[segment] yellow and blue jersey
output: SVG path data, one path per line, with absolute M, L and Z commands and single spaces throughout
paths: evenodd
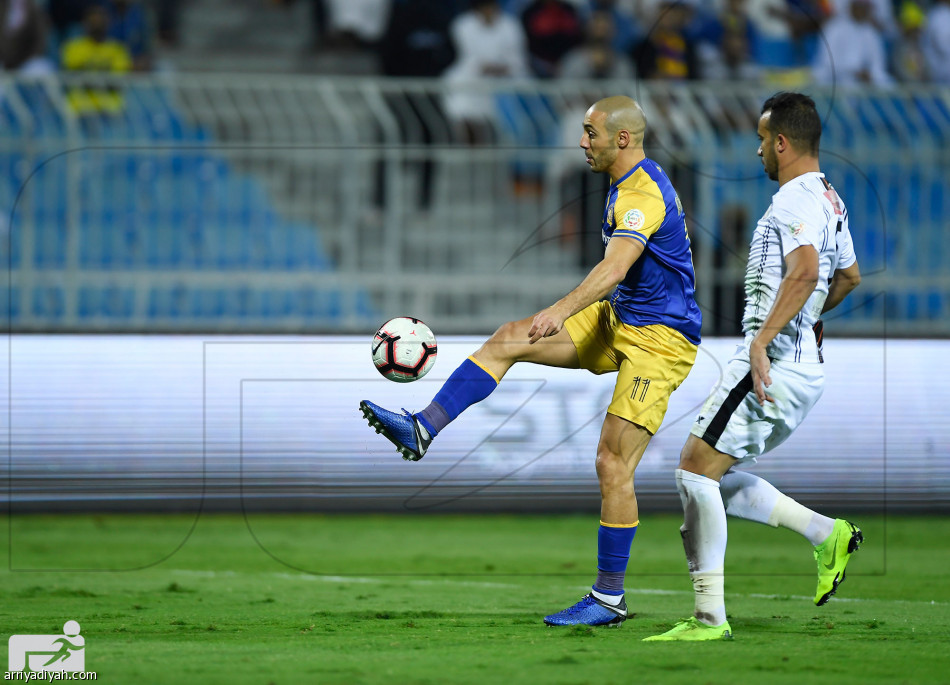
M 605 247 L 612 237 L 634 238 L 644 245 L 644 252 L 631 268 L 610 297 L 610 302 L 620 320 L 628 324 L 638 326 L 661 324 L 676 330 L 694 344 L 700 344 L 702 316 L 694 297 L 695 279 L 688 235 L 682 205 L 668 177 L 657 163 L 647 157 L 610 186 L 603 217 L 602 231 Z

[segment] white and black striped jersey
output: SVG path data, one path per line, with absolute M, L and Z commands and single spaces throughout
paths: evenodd
M 836 269 L 846 268 L 856 261 L 852 239 L 849 231 L 847 210 L 834 189 L 820 172 L 809 172 L 787 182 L 773 195 L 772 203 L 757 224 L 752 241 L 745 279 L 746 305 L 742 324 L 747 343 L 756 333 L 772 307 L 782 279 L 786 271 L 785 256 L 802 245 L 812 245 L 819 254 L 819 280 L 816 288 L 800 312 L 775 337 L 767 349 L 770 359 L 814 363 L 820 362 L 819 350 L 812 327 L 818 319 L 828 293 L 830 281 Z

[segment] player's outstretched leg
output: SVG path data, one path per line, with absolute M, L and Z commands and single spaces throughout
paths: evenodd
M 467 358 L 449 377 L 428 407 L 417 413 L 390 411 L 366 400 L 360 402 L 360 410 L 371 426 L 394 444 L 405 460 L 416 461 L 422 458 L 434 438 L 451 422 L 470 406 L 485 399 L 493 392 L 508 369 L 515 363 L 521 361 L 535 362 L 550 366 L 578 368 L 577 352 L 567 331 L 563 329 L 554 335 L 530 344 L 527 333 L 533 319 L 524 319 L 501 326 L 475 354 Z
M 805 537 L 814 546 L 814 554 L 818 568 L 818 585 L 814 601 L 820 607 L 832 596 L 845 576 L 845 568 L 851 556 L 863 540 L 861 531 L 848 522 L 841 519 L 831 519 L 807 508 L 778 490 L 765 480 L 745 471 L 730 470 L 721 479 L 721 490 L 727 515 L 795 531 Z
M 450 422 L 456 418 L 468 407 L 486 398 L 498 386 L 498 380 L 488 369 L 470 356 L 453 373 L 427 408 L 419 413 L 413 414 L 404 409 L 402 413 L 392 412 L 364 399 L 360 404 L 362 413 L 372 427 L 393 443 L 406 461 L 416 461 L 422 458 L 435 436 Z
M 836 592 L 837 588 L 845 578 L 845 569 L 851 556 L 859 547 L 863 540 L 863 534 L 854 524 L 842 519 L 836 519 L 833 531 L 825 541 L 815 547 L 814 554 L 818 569 L 818 585 L 814 601 L 817 606 L 823 605 Z

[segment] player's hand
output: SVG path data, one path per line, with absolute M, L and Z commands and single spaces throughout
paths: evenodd
M 764 405 L 766 401 L 770 402 L 774 402 L 774 398 L 768 394 L 766 389 L 772 384 L 770 376 L 770 368 L 771 364 L 764 347 L 753 343 L 750 348 L 750 363 L 755 395 L 760 405 Z
M 545 337 L 549 337 L 557 334 L 562 330 L 564 321 L 567 318 L 560 313 L 555 305 L 544 310 L 536 314 L 528 331 L 529 343 L 533 344 Z

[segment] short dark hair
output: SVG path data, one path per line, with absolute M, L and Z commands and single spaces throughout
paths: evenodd
M 774 135 L 783 134 L 796 148 L 814 155 L 818 154 L 822 126 L 813 98 L 800 93 L 780 92 L 767 99 L 763 105 L 761 114 L 771 111 L 767 129 Z

